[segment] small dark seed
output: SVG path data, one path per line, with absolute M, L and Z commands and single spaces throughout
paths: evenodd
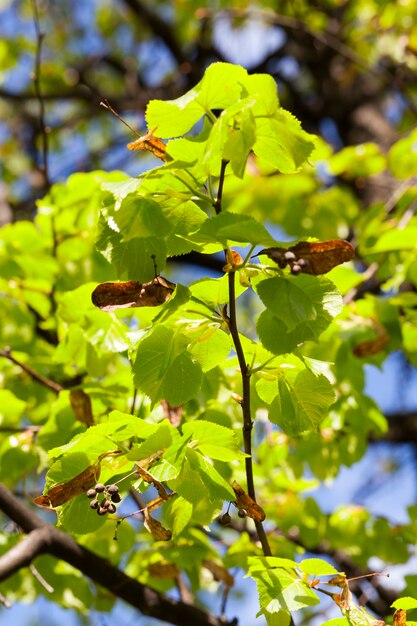
M 301 258 L 297 260 L 297 264 L 302 268 L 305 268 L 309 266 L 309 261 L 307 259 Z
M 104 498 L 101 503 L 101 507 L 107 510 L 111 503 L 110 500 L 108 500 Z
M 279 267 L 282 269 L 284 269 L 286 267 L 287 263 L 288 262 L 284 259 L 282 258 L 277 262 Z
M 238 516 L 241 518 L 245 518 L 246 516 L 246 511 L 243 509 L 239 509 L 238 512 Z
M 95 509 L 93 510 L 98 509 L 99 505 L 99 501 L 96 499 L 95 499 L 90 502 L 90 508 Z
M 121 501 L 121 497 L 120 494 L 116 493 L 112 494 L 111 495 L 111 499 L 113 503 L 119 503 Z
M 220 518 L 220 524 L 224 526 L 230 525 L 232 519 L 229 513 L 224 513 Z
M 294 263 L 291 268 L 291 273 L 294 275 L 298 275 L 302 270 L 302 269 L 298 263 Z
M 118 493 L 119 489 L 117 485 L 114 484 L 107 487 L 107 493 L 111 495 L 112 494 Z
M 116 512 L 116 506 L 114 504 L 110 503 L 109 504 L 107 508 L 108 513 L 113 514 Z
M 296 255 L 291 251 L 290 252 L 289 250 L 285 252 L 284 257 L 286 260 L 287 261 L 292 261 L 296 259 Z
M 97 510 L 97 514 L 101 516 L 105 515 L 106 513 L 107 515 L 107 509 L 102 507 L 99 507 Z
M 97 495 L 97 491 L 93 488 L 87 490 L 86 494 L 88 498 L 93 498 Z
M 105 485 L 101 483 L 97 483 L 95 487 L 95 490 L 99 493 L 101 493 L 105 491 Z

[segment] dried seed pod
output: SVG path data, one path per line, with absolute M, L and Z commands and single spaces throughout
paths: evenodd
M 225 513 L 220 517 L 219 521 L 221 525 L 226 526 L 230 525 L 232 519 L 229 513 Z
M 284 253 L 284 258 L 287 262 L 296 260 L 296 255 L 291 251 L 289 250 Z

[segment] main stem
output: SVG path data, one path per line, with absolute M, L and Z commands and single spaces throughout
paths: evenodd
M 253 424 L 251 416 L 250 399 L 250 380 L 251 374 L 250 369 L 246 361 L 238 330 L 236 312 L 235 272 L 231 270 L 228 274 L 229 308 L 227 319 L 228 328 L 231 334 L 240 367 L 242 382 L 242 398 L 241 403 L 243 419 L 243 430 L 244 450 L 247 455 L 245 462 L 248 495 L 256 502 L 256 499 L 253 474 L 252 451 L 251 439 Z M 218 193 L 214 205 L 215 210 L 218 215 L 221 211 L 221 207 L 223 190 L 227 161 L 222 160 L 219 182 Z M 272 554 L 265 531 L 261 522 L 255 522 L 256 530 L 265 556 L 271 556 Z M 226 263 L 228 263 L 227 255 L 225 250 Z

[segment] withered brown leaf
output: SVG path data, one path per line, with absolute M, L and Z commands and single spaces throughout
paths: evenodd
M 41 507 L 54 508 L 66 503 L 73 498 L 85 492 L 96 483 L 100 475 L 101 468 L 99 463 L 88 467 L 82 472 L 67 482 L 56 485 L 49 490 L 47 494 L 39 496 L 34 499 L 34 503 Z
M 153 153 L 156 157 L 166 162 L 168 160 L 168 156 L 166 154 L 166 144 L 162 140 L 158 138 L 153 135 L 156 129 L 152 131 L 148 131 L 144 136 L 140 137 L 134 141 L 127 144 L 127 149 L 132 150 L 149 151 Z
M 112 311 L 117 309 L 126 308 L 152 306 L 159 306 L 168 300 L 171 296 L 175 288 L 175 284 L 160 276 L 158 276 L 151 281 L 146 283 L 140 283 L 135 281 L 121 282 L 109 282 L 99 284 L 94 290 L 92 294 L 92 303 L 103 311 Z
M 94 417 L 93 419 L 91 400 L 88 394 L 80 389 L 75 390 L 71 390 L 69 395 L 70 401 L 71 406 L 74 412 L 76 419 L 81 422 L 89 426 L 94 425 Z
M 161 482 L 160 482 L 148 472 L 143 468 L 137 464 L 136 469 L 137 474 L 141 477 L 144 482 L 153 484 L 157 491 L 159 496 L 164 500 L 167 500 L 169 496 Z
M 277 263 L 284 262 L 285 266 L 285 255 L 293 252 L 295 264 L 299 260 L 303 259 L 306 263 L 302 265 L 302 272 L 314 275 L 325 274 L 338 265 L 353 259 L 354 255 L 354 248 L 350 242 L 343 240 L 331 240 L 323 242 L 301 242 L 287 249 L 278 247 L 274 247 L 261 250 L 257 255 L 266 255 Z
M 263 510 L 240 486 L 236 481 L 233 481 L 232 486 L 236 496 L 236 505 L 238 509 L 242 509 L 246 511 L 247 515 L 255 521 L 263 521 L 265 518 L 265 514 Z

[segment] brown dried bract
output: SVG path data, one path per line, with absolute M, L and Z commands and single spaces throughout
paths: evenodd
M 285 255 L 290 256 L 288 253 L 293 253 L 294 257 L 292 263 L 297 263 L 298 260 L 305 260 L 300 271 L 313 275 L 325 274 L 338 265 L 351 260 L 354 258 L 354 248 L 348 241 L 342 240 L 331 240 L 323 242 L 301 242 L 287 249 L 278 247 L 269 248 L 261 250 L 258 255 L 265 254 L 278 264 L 285 264 L 290 262 L 285 260 Z
M 92 301 L 94 305 L 102 310 L 107 312 L 123 308 L 141 307 L 150 306 L 159 306 L 168 300 L 171 296 L 175 288 L 175 284 L 160 276 L 158 276 L 151 281 L 143 284 L 135 281 L 121 282 L 109 282 L 98 285 L 94 290 L 92 294 Z
M 265 514 L 263 510 L 240 486 L 236 481 L 233 481 L 232 486 L 236 496 L 236 501 L 235 503 L 238 509 L 246 511 L 247 516 L 251 518 L 255 521 L 262 522 L 265 518 Z
M 406 610 L 402 609 L 397 609 L 394 614 L 393 619 L 393 626 L 406 626 L 407 615 Z
M 136 469 L 137 474 L 141 477 L 143 481 L 149 483 L 153 484 L 157 491 L 159 496 L 164 500 L 168 500 L 169 496 L 164 487 L 161 483 L 148 472 L 143 468 L 137 464 Z
M 69 395 L 71 406 L 74 412 L 76 419 L 81 422 L 89 426 L 93 425 L 94 421 L 92 411 L 91 399 L 87 393 L 80 389 L 75 390 L 71 390 Z
M 159 561 L 160 562 L 152 563 L 150 564 L 148 570 L 150 575 L 157 578 L 162 579 L 175 579 L 180 573 L 180 571 L 176 564 L 172 563 Z
M 178 427 L 181 422 L 183 411 L 183 406 L 172 406 L 165 400 L 161 400 L 161 404 L 163 411 L 164 416 L 174 427 Z
M 216 581 L 223 582 L 226 586 L 230 588 L 234 585 L 234 578 L 223 566 L 216 563 L 210 560 L 202 560 L 202 566 L 212 573 L 213 576 Z
M 34 499 L 34 503 L 42 507 L 53 508 L 64 504 L 73 498 L 83 493 L 84 493 L 96 483 L 100 475 L 100 463 L 88 467 L 82 472 L 70 480 L 68 482 L 56 485 L 50 489 L 46 495 L 39 496 Z
M 168 156 L 166 154 L 166 146 L 164 142 L 160 139 L 154 136 L 155 129 L 147 132 L 144 136 L 140 137 L 134 141 L 126 145 L 129 150 L 150 151 L 157 157 L 166 162 L 168 160 Z
M 172 537 L 172 532 L 169 530 L 164 528 L 160 522 L 156 519 L 152 518 L 147 508 L 143 509 L 144 517 L 144 525 L 147 530 L 153 535 L 153 537 L 159 541 L 169 541 Z

